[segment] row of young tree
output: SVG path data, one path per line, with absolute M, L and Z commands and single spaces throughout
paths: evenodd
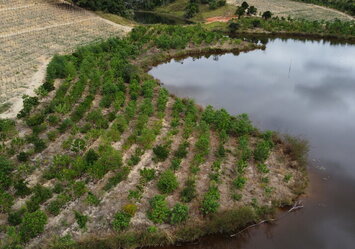
M 322 5 L 328 7 L 337 9 L 346 13 L 348 13 L 353 16 L 355 16 L 355 1 L 353 0 L 294 0 L 297 1 L 309 3 L 310 3 L 318 5 Z

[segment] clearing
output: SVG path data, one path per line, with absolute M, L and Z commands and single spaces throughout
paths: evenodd
M 0 28 L 0 103 L 10 103 L 12 106 L 4 113 L 0 113 L 0 117 L 7 118 L 14 117 L 21 108 L 22 102 L 21 98 L 23 94 L 32 94 L 34 89 L 42 82 L 46 66 L 52 56 L 58 53 L 67 53 L 73 51 L 76 47 L 113 36 L 119 36 L 128 32 L 130 28 L 110 22 L 110 21 L 103 19 L 92 13 L 70 5 L 62 1 L 26 0 L 13 0 L 11 1 L 0 1 L 0 11 L 1 15 Z

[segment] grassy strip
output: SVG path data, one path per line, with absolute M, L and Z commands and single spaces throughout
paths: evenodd
M 349 21 L 348 22 L 337 20 L 332 22 L 322 21 L 311 21 L 300 19 L 297 20 L 280 18 L 276 17 L 268 20 L 256 17 L 247 17 L 233 20 L 228 23 L 222 23 L 218 22 L 203 25 L 209 30 L 227 32 L 234 34 L 248 33 L 271 34 L 285 34 L 298 35 L 312 37 L 325 37 L 342 39 L 355 41 L 355 21 Z M 236 24 L 235 28 L 231 28 L 231 22 Z
M 161 246 L 190 241 L 195 240 L 200 237 L 211 234 L 226 233 L 231 233 L 243 229 L 243 228 L 260 220 L 260 212 L 252 207 L 244 207 L 223 212 L 217 213 L 203 223 L 199 224 L 193 223 L 189 223 L 179 227 L 174 234 L 168 234 L 163 231 L 148 228 L 135 231 L 131 230 L 117 234 L 113 234 L 104 238 L 100 238 L 93 236 L 88 237 L 82 241 L 75 243 L 68 243 L 68 241 L 58 239 L 54 243 L 50 245 L 50 248 L 85 249 L 88 248 L 135 248 L 143 246 Z M 263 217 L 271 212 L 271 211 L 263 213 Z

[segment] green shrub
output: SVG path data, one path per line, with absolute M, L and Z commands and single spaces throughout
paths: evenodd
M 170 223 L 173 224 L 178 224 L 184 222 L 188 217 L 188 213 L 189 211 L 188 206 L 178 203 L 172 208 L 171 212 Z
M 71 126 L 72 128 L 73 123 L 71 119 L 67 119 L 63 120 L 63 121 L 58 128 L 59 132 L 62 133 L 66 132 Z
M 0 141 L 5 141 L 10 138 L 14 136 L 17 133 L 16 128 L 16 124 L 14 120 L 6 119 L 1 119 L 0 117 Z
M 12 182 L 12 178 L 13 166 L 11 162 L 7 159 L 4 157 L 0 155 L 0 191 L 6 190 L 7 189 L 11 186 Z
M 31 189 L 27 187 L 27 183 L 23 179 L 19 179 L 14 185 L 15 191 L 16 189 L 15 195 L 17 196 L 24 197 L 30 194 L 31 194 Z
M 72 140 L 72 141 L 70 145 L 70 150 L 74 152 L 79 152 L 85 149 L 85 144 L 86 144 L 84 140 L 82 139 L 76 139 Z
M 46 209 L 49 214 L 56 216 L 60 213 L 60 211 L 65 205 L 65 204 L 69 202 L 71 198 L 67 195 L 65 194 L 61 194 L 57 196 L 57 198 L 49 203 Z
M 263 162 L 269 157 L 270 151 L 270 146 L 268 142 L 264 140 L 258 143 L 254 152 L 254 158 L 256 161 Z
M 44 231 L 44 228 L 47 222 L 47 217 L 45 213 L 40 210 L 38 210 L 32 213 L 25 213 L 23 217 L 23 220 L 19 228 L 19 233 L 23 242 L 26 242 L 40 234 Z
M 57 194 L 61 193 L 64 189 L 64 186 L 60 183 L 57 182 L 57 184 L 56 182 L 52 190 L 52 191 Z
M 86 201 L 87 203 L 94 206 L 98 206 L 100 204 L 100 200 L 96 195 L 91 192 L 88 192 L 88 197 L 87 195 Z
M 158 183 L 157 181 L 157 186 L 160 192 L 164 194 L 169 194 L 173 192 L 178 186 L 178 182 L 176 177 L 173 171 L 168 169 L 169 170 L 164 171 L 159 178 Z
M 144 180 L 144 181 L 148 182 L 154 179 L 156 174 L 155 169 L 144 168 L 140 170 L 140 174 L 141 176 Z
M 10 211 L 12 206 L 14 202 L 14 200 L 13 196 L 6 192 L 2 191 L 0 191 L 0 213 L 5 213 Z
M 188 153 L 189 144 L 186 140 L 185 142 L 181 143 L 176 151 L 175 150 L 174 156 L 178 158 L 182 158 L 181 159 L 186 157 Z
M 29 155 L 25 152 L 20 152 L 17 156 L 17 160 L 20 162 L 26 162 L 28 159 Z
M 204 195 L 201 207 L 201 212 L 205 215 L 211 214 L 216 212 L 220 205 L 219 203 L 220 195 L 218 188 L 219 187 L 213 186 L 211 186 L 206 194 Z
M 171 163 L 170 168 L 171 169 L 175 171 L 179 169 L 180 168 L 181 160 L 180 158 L 174 158 L 176 159 L 172 159 Z
M 269 170 L 266 164 L 262 163 L 258 164 L 257 163 L 257 168 L 259 172 L 267 174 L 265 173 L 269 173 Z
M 185 202 L 186 203 L 191 202 L 196 196 L 196 188 L 195 186 L 196 184 L 194 179 L 188 179 L 185 184 L 185 186 L 180 195 L 181 201 Z
M 37 126 L 43 123 L 45 118 L 44 114 L 40 113 L 37 113 L 27 118 L 26 123 L 28 126 L 32 127 Z
M 101 150 L 99 159 L 93 163 L 93 164 L 89 169 L 89 174 L 93 177 L 97 179 L 101 179 L 108 171 L 120 168 L 122 165 L 122 157 L 121 153 L 110 146 L 106 146 L 101 149 Z
M 85 155 L 85 160 L 88 165 L 92 165 L 99 159 L 99 155 L 94 151 L 96 150 L 90 149 L 89 150 Z
M 165 199 L 165 196 L 161 195 L 156 195 L 149 201 L 150 205 L 150 209 L 148 211 L 147 215 L 149 219 L 155 223 L 159 223 L 160 224 L 165 222 L 169 220 L 170 215 L 170 211 L 168 207 L 168 205 Z
M 104 186 L 104 190 L 107 191 L 114 187 L 115 186 L 122 181 L 126 179 L 130 171 L 128 167 L 124 167 L 116 173 L 113 177 L 109 178 L 108 183 Z
M 238 176 L 233 182 L 234 187 L 238 189 L 242 189 L 244 186 L 246 182 L 246 178 L 241 176 Z
M 81 181 L 78 181 L 73 184 L 73 192 L 75 197 L 79 197 L 83 195 L 87 192 L 87 188 L 85 182 Z
M 153 151 L 155 155 L 159 162 L 160 161 L 164 161 L 168 158 L 169 154 L 169 146 L 167 145 L 157 145 L 157 146 L 153 148 Z
M 86 224 L 88 220 L 88 216 L 84 215 L 81 213 L 77 211 L 74 211 L 75 218 L 77 223 L 79 227 L 79 228 L 83 229 L 86 228 Z
M 9 213 L 8 217 L 8 221 L 10 225 L 15 226 L 16 226 L 22 223 L 23 216 L 25 212 L 25 209 L 20 209 L 20 210 L 13 212 Z
M 31 200 L 26 201 L 26 205 L 29 212 L 35 212 L 38 208 L 39 210 L 39 205 L 43 203 L 52 197 L 52 191 L 48 188 L 42 186 L 38 184 L 33 188 L 33 194 L 30 199 Z
M 130 221 L 132 216 L 126 212 L 120 211 L 115 214 L 114 219 L 112 222 L 113 229 L 118 232 L 119 232 L 127 228 L 128 228 Z

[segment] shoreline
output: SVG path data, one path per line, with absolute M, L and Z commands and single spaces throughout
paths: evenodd
M 202 220 L 192 218 L 190 221 L 175 228 L 169 226 L 169 231 L 160 229 L 155 233 L 150 233 L 144 228 L 136 227 L 120 233 L 113 233 L 105 235 L 99 237 L 94 234 L 89 234 L 85 236 L 80 240 L 76 242 L 75 246 L 70 248 L 90 248 L 95 247 L 112 248 L 155 248 L 161 246 L 176 246 L 193 243 L 209 235 L 229 235 L 254 225 L 258 225 L 260 221 L 267 219 L 272 220 L 278 212 L 284 208 L 292 207 L 295 202 L 304 194 L 308 186 L 308 168 L 301 168 L 302 178 L 297 180 L 302 182 L 302 186 L 291 199 L 283 200 L 279 200 L 269 208 L 261 207 L 261 214 L 257 214 L 256 208 L 248 205 L 239 206 L 236 208 L 222 210 L 213 215 Z M 148 73 L 149 69 L 157 65 L 173 59 L 179 59 L 192 56 L 203 56 L 215 54 L 233 53 L 237 55 L 242 52 L 246 52 L 257 49 L 265 49 L 265 45 L 257 45 L 244 42 L 241 47 L 239 45 L 225 47 L 216 45 L 203 47 L 191 47 L 181 50 L 155 52 L 154 56 L 148 59 L 143 60 L 151 51 L 141 55 L 135 59 L 133 64 L 142 67 L 143 74 L 142 77 L 151 77 Z M 136 244 L 132 247 L 129 243 L 128 238 L 135 238 Z M 164 85 L 159 80 L 155 79 L 160 85 Z M 281 142 L 281 148 L 285 145 Z M 55 249 L 60 247 L 51 247 Z

